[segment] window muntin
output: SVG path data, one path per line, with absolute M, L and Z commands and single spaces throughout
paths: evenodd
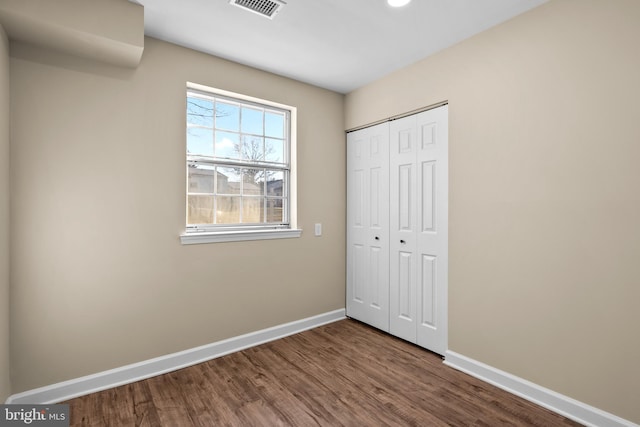
M 187 231 L 213 231 L 290 228 L 290 209 L 291 149 L 290 134 L 291 112 L 286 109 L 188 88 L 187 95 Z

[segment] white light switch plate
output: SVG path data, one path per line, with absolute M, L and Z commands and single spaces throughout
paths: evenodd
M 315 226 L 315 236 L 321 236 L 322 234 L 322 224 L 320 223 L 316 223 Z

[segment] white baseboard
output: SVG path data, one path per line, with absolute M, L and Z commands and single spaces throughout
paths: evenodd
M 592 427 L 640 427 L 636 424 L 624 419 L 535 384 L 526 380 L 467 357 L 448 350 L 445 354 L 445 364 L 507 391 L 584 425 Z
M 187 367 L 235 352 L 343 319 L 345 318 L 345 309 L 340 309 L 311 317 L 261 330 L 210 344 L 140 362 L 82 377 L 15 394 L 7 399 L 6 404 L 50 404 L 141 380 Z

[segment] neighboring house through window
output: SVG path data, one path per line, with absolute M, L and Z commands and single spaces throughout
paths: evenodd
M 187 85 L 186 110 L 186 159 L 187 181 L 186 210 L 186 231 L 181 237 L 183 243 L 204 243 L 224 241 L 298 237 L 302 231 L 296 229 L 295 168 L 295 129 L 296 109 L 289 106 L 190 83 Z

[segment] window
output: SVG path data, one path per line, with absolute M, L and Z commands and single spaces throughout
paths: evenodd
M 295 154 L 295 108 L 267 101 L 188 83 L 186 105 L 186 164 L 187 176 L 186 231 L 182 236 L 182 243 L 204 243 L 222 241 L 298 237 L 301 231 L 295 229 Z

